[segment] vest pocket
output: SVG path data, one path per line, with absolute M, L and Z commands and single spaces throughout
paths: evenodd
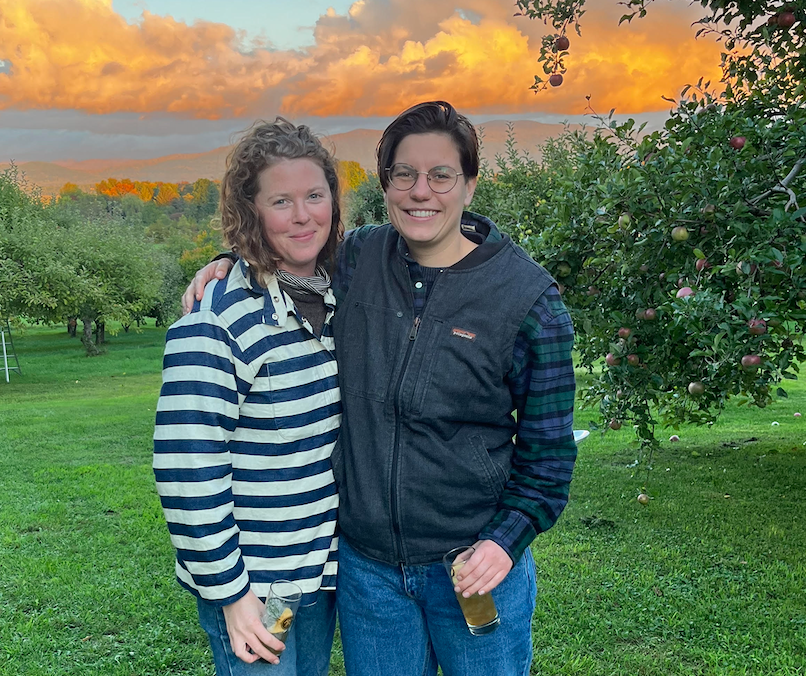
M 470 447 L 485 480 L 485 485 L 496 500 L 499 498 L 509 478 L 511 463 L 511 444 L 506 444 L 500 448 L 490 451 L 486 448 L 483 438 L 479 435 L 472 435 L 469 439 Z M 491 458 L 491 454 L 498 456 L 508 464 L 506 468 Z
M 381 402 L 386 400 L 396 356 L 394 346 L 405 332 L 401 330 L 406 320 L 403 312 L 355 301 L 348 304 L 339 311 L 344 314 L 339 319 L 336 347 L 340 366 L 340 380 L 343 392 Z

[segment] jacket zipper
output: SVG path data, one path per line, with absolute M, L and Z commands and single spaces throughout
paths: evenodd
M 415 318 L 409 333 L 409 340 L 396 387 L 395 398 L 395 429 L 391 478 L 391 495 L 392 521 L 394 538 L 395 554 L 402 566 L 404 562 L 402 539 L 400 528 L 400 522 L 398 506 L 397 483 L 400 450 L 399 446 L 400 438 L 400 409 L 402 405 L 401 398 L 401 391 L 411 353 L 418 333 L 421 319 L 419 315 Z
M 400 523 L 398 505 L 397 476 L 399 467 L 400 444 L 400 411 L 402 406 L 401 395 L 402 386 L 406 373 L 409 361 L 419 330 L 421 322 L 421 315 L 417 315 L 414 320 L 409 333 L 409 340 L 396 387 L 395 396 L 395 430 L 393 452 L 391 480 L 391 505 L 395 552 L 397 558 L 401 565 L 404 563 L 402 538 L 400 530 Z M 434 280 L 429 295 L 433 293 L 438 280 Z M 428 300 L 426 299 L 420 314 L 424 313 Z

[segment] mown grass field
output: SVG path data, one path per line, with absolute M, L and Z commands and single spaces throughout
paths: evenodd
M 559 524 L 534 544 L 540 592 L 534 623 L 534 675 L 805 675 L 806 666 L 806 384 L 786 382 L 789 397 L 764 410 L 731 407 L 713 428 L 683 428 L 677 444 L 664 443 L 647 480 L 652 504 L 642 508 L 635 499 L 648 474 L 634 475 L 631 430 L 594 434 L 582 444 L 570 502 Z M 88 360 L 77 340 L 68 339 L 63 329 L 32 328 L 15 337 L 24 375 L 0 380 L 0 675 L 115 676 L 208 675 L 213 673 L 205 636 L 197 626 L 194 602 L 173 580 L 173 556 L 154 487 L 150 464 L 154 407 L 158 393 L 164 329 L 151 328 L 110 337 L 106 355 Z M 337 644 L 331 673 L 344 674 Z M 581 411 L 576 424 L 581 428 L 593 416 Z

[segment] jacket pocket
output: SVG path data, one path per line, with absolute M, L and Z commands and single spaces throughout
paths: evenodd
M 404 313 L 393 309 L 356 301 L 348 304 L 340 310 L 339 325 L 342 329 L 337 332 L 336 351 L 338 355 L 340 368 L 340 381 L 343 393 L 381 402 L 386 400 L 391 381 L 391 374 L 398 356 L 395 348 L 400 339 L 405 324 Z
M 512 445 L 508 443 L 501 447 L 492 451 L 486 448 L 483 438 L 479 435 L 473 435 L 469 439 L 471 449 L 487 489 L 494 498 L 498 500 L 509 478 L 511 466 Z
M 335 356 L 322 349 L 299 353 L 296 358 L 273 362 L 267 362 L 263 382 L 265 401 L 271 405 L 268 409 L 272 426 L 283 441 L 298 441 L 306 437 L 322 434 L 337 429 L 340 423 L 341 402 L 338 384 L 338 373 Z

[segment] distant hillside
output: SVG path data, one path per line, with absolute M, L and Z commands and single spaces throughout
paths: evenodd
M 109 159 L 101 160 L 20 163 L 19 168 L 24 171 L 29 182 L 40 187 L 44 194 L 55 194 L 67 181 L 86 189 L 93 188 L 95 184 L 110 177 L 140 181 L 165 182 L 192 182 L 199 178 L 220 179 L 224 170 L 226 157 L 231 147 L 222 147 L 204 153 L 173 155 L 144 160 Z M 326 137 L 339 160 L 355 161 L 369 171 L 375 170 L 375 149 L 382 131 L 360 129 Z M 527 152 L 533 157 L 539 157 L 537 146 L 563 132 L 563 125 L 523 121 L 513 123 L 518 150 Z M 481 125 L 482 141 L 482 156 L 494 166 L 496 155 L 506 154 L 507 121 L 493 121 Z

